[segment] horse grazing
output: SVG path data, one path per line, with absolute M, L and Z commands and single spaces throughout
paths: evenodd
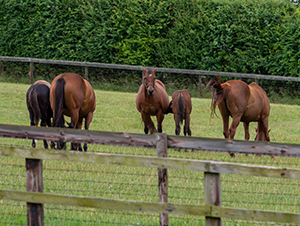
M 74 73 L 65 73 L 59 75 L 55 77 L 51 84 L 50 93 L 50 99 L 51 107 L 53 111 L 53 127 L 64 127 L 65 120 L 64 119 L 64 115 L 68 116 L 72 119 L 68 127 L 71 128 L 81 129 L 84 118 L 85 120 L 85 129 L 88 130 L 93 117 L 93 113 L 95 109 L 96 105 L 96 100 L 94 91 L 92 87 L 89 82 L 84 79 L 79 75 Z M 77 144 L 71 143 L 71 150 L 76 150 L 78 146 L 79 151 L 83 151 L 82 150 L 81 144 Z M 64 143 L 58 141 L 57 148 L 62 150 Z M 84 147 L 84 151 L 87 151 L 87 145 L 85 142 Z
M 180 129 L 180 124 L 183 124 L 183 120 L 185 120 L 184 129 L 184 135 L 189 134 L 187 135 L 191 136 L 190 123 L 190 116 L 192 109 L 191 95 L 189 91 L 187 90 L 176 90 L 172 95 L 172 101 L 171 101 L 167 110 L 164 114 L 173 113 L 176 127 L 175 132 L 176 135 L 180 135 L 181 127 Z
M 42 80 L 39 80 L 30 86 L 26 94 L 26 98 L 27 108 L 29 112 L 31 126 L 38 126 L 39 120 L 41 119 L 40 127 L 44 127 L 46 126 L 51 127 L 52 110 L 50 104 L 49 93 L 50 95 L 50 85 L 51 84 L 46 81 Z M 44 144 L 44 148 L 48 148 L 48 144 L 46 140 L 43 140 Z M 36 144 L 34 138 L 32 141 L 32 147 L 36 147 Z M 51 148 L 54 148 L 54 144 L 55 143 L 51 142 Z
M 270 107 L 269 100 L 264 90 L 254 82 L 249 85 L 242 81 L 238 80 L 231 80 L 222 84 L 219 76 L 217 80 L 213 79 L 212 78 L 206 87 L 211 87 L 212 91 L 212 103 L 211 108 L 213 114 L 217 105 L 223 118 L 223 133 L 226 138 L 234 139 L 236 129 L 240 122 L 243 122 L 245 133 L 245 140 L 249 140 L 250 136 L 249 131 L 249 122 L 258 122 L 257 133 L 255 139 L 257 141 L 270 141 L 268 126 Z M 229 120 L 230 115 L 232 118 L 232 123 L 228 132 Z
M 150 127 L 150 133 L 157 132 L 153 122 L 150 116 L 156 116 L 158 125 L 157 124 L 157 128 L 158 132 L 162 132 L 162 122 L 164 118 L 164 112 L 168 109 L 169 103 L 169 98 L 164 85 L 161 81 L 155 78 L 155 73 L 157 69 L 151 70 L 147 70 L 142 68 L 145 73 L 142 84 L 140 87 L 136 97 L 136 108 L 141 114 L 144 124 L 144 130 L 145 134 L 148 134 L 148 127 Z

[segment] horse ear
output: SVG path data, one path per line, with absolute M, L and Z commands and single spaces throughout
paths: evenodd
M 154 68 L 153 73 L 155 73 L 157 69 L 157 67 L 155 67 L 155 70 Z
M 268 134 L 271 130 L 270 128 L 268 131 Z
M 146 73 L 148 71 L 144 68 L 141 69 Z

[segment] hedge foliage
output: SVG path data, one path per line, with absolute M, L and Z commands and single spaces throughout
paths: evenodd
M 4 56 L 27 57 L 51 59 L 152 66 L 171 68 L 193 69 L 279 75 L 284 76 L 298 76 L 300 68 L 300 13 L 298 8 L 288 0 L 203 0 L 95 0 L 0 0 L 1 4 L 0 11 L 0 55 Z

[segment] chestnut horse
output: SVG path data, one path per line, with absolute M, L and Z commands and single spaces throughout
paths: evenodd
M 30 86 L 26 94 L 26 98 L 27 108 L 29 112 L 31 126 L 38 126 L 39 120 L 41 119 L 40 127 L 44 127 L 46 126 L 51 127 L 52 110 L 50 104 L 49 94 L 50 92 L 50 85 L 51 84 L 46 81 L 42 80 L 38 80 Z M 48 148 L 48 144 L 46 140 L 43 140 L 44 144 L 44 148 Z M 36 147 L 36 144 L 34 138 L 32 141 L 32 147 Z M 51 148 L 54 148 L 54 144 L 55 143 L 51 142 Z
M 155 78 L 155 73 L 157 69 L 151 70 L 147 70 L 142 68 L 145 73 L 143 79 L 143 83 L 140 87 L 136 99 L 136 108 L 141 114 L 144 124 L 144 130 L 145 134 L 148 134 L 148 127 L 150 127 L 150 133 L 156 132 L 156 129 L 152 120 L 150 116 L 156 116 L 157 122 L 157 128 L 158 132 L 162 132 L 162 121 L 164 120 L 164 116 L 163 112 L 167 110 L 169 103 L 169 98 L 164 85 L 161 81 Z
M 53 111 L 53 127 L 64 127 L 64 115 L 68 116 L 72 119 L 68 127 L 71 128 L 81 129 L 84 118 L 85 120 L 85 129 L 88 130 L 93 117 L 93 113 L 95 109 L 96 105 L 96 100 L 94 91 L 92 87 L 89 82 L 84 79 L 79 75 L 74 73 L 65 73 L 59 75 L 55 77 L 51 84 L 50 93 L 50 99 L 51 107 Z M 62 148 L 64 144 L 60 142 L 58 142 L 57 146 L 58 150 Z M 77 145 L 72 143 L 71 147 L 72 151 L 77 149 Z M 84 147 L 84 151 L 87 151 L 87 145 L 85 142 Z M 81 145 L 79 143 L 79 151 L 82 151 Z
M 175 127 L 176 125 L 175 133 L 176 135 L 180 135 L 181 127 L 180 129 L 180 124 L 183 124 L 183 120 L 185 120 L 184 129 L 184 135 L 189 134 L 187 135 L 191 136 L 190 123 L 190 116 L 192 109 L 191 95 L 189 91 L 187 90 L 176 90 L 172 95 L 172 101 L 171 101 L 167 110 L 164 114 L 173 113 L 174 115 Z
M 254 82 L 249 85 L 242 81 L 238 80 L 231 80 L 221 84 L 221 80 L 218 76 L 217 82 L 215 79 L 210 80 L 206 87 L 211 87 L 212 91 L 212 106 L 211 104 L 212 114 L 214 113 L 217 105 L 223 118 L 223 133 L 226 138 L 234 139 L 236 129 L 240 122 L 243 122 L 245 133 L 245 140 L 249 140 L 250 136 L 249 131 L 249 122 L 258 122 L 257 133 L 255 139 L 257 141 L 270 141 L 268 126 L 270 107 L 269 100 L 264 90 Z M 228 132 L 229 120 L 230 115 L 232 118 L 232 123 Z

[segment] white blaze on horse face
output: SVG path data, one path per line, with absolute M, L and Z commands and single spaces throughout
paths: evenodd
M 151 75 L 153 74 L 149 74 L 149 77 L 153 76 Z

